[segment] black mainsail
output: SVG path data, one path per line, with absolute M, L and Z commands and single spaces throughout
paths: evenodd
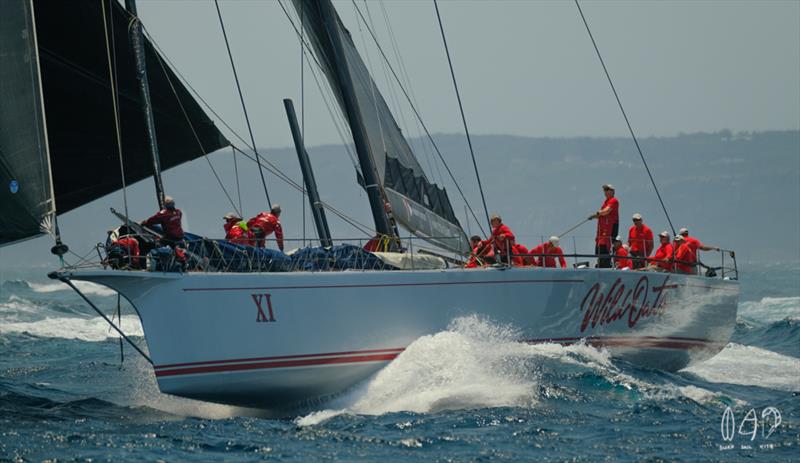
M 470 252 L 466 236 L 455 215 L 446 190 L 429 181 L 424 171 L 416 158 L 358 52 L 349 33 L 342 23 L 330 0 L 293 0 L 294 7 L 303 18 L 304 27 L 316 55 L 341 108 L 346 115 L 355 139 L 365 135 L 365 143 L 356 142 L 356 149 L 366 149 L 378 180 L 381 184 L 385 200 L 391 205 L 395 219 L 411 232 L 440 247 L 462 254 Z M 362 172 L 369 167 L 360 162 Z
M 0 245 L 41 234 L 41 222 L 56 212 L 62 214 L 123 187 L 119 163 L 103 13 L 107 14 L 108 28 L 113 31 L 113 56 L 115 60 L 125 182 L 129 184 L 153 175 L 135 72 L 135 62 L 128 35 L 129 13 L 116 1 L 59 2 L 40 0 L 11 0 L 4 3 L 0 23 L 0 183 Z M 151 63 L 148 72 L 162 168 L 167 169 L 214 151 L 229 144 L 149 41 L 145 40 L 146 59 Z

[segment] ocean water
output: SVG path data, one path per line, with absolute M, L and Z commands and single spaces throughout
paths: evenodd
M 126 345 L 121 363 L 119 338 L 64 285 L 46 280 L 45 269 L 5 272 L 0 275 L 0 460 L 208 460 L 245 461 L 272 459 L 295 461 L 347 460 L 525 461 L 670 460 L 800 460 L 800 263 L 742 266 L 742 294 L 736 331 L 731 342 L 716 358 L 676 373 L 638 369 L 611 360 L 605 351 L 586 346 L 526 345 L 513 342 L 514 329 L 472 315 L 454 320 L 448 330 L 420 338 L 392 363 L 356 389 L 299 417 L 275 419 L 262 412 L 179 399 L 159 393 L 150 367 Z M 142 327 L 129 307 L 123 306 L 121 327 L 141 343 Z M 106 307 L 113 307 L 117 298 L 111 290 L 84 283 L 81 288 Z M 735 430 L 724 439 L 723 417 Z

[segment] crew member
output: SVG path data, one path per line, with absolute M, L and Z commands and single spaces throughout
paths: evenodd
M 241 245 L 253 245 L 253 237 L 247 225 L 239 214 L 232 212 L 228 212 L 223 218 L 225 221 L 224 227 L 226 234 L 225 239 L 231 243 Z
M 659 235 L 660 245 L 657 249 L 649 266 L 649 269 L 663 271 L 671 271 L 672 267 L 673 252 L 673 248 L 670 242 L 670 234 L 666 231 L 662 231 Z
M 118 229 L 118 237 L 111 242 L 108 253 L 111 266 L 115 268 L 141 268 L 140 255 L 140 249 L 138 240 L 131 234 L 129 228 L 124 225 Z M 112 259 L 113 255 L 117 260 Z
M 265 238 L 274 232 L 278 248 L 282 251 L 284 250 L 283 231 L 279 219 L 281 212 L 281 207 L 277 204 L 272 205 L 270 213 L 264 212 L 259 213 L 256 217 L 251 218 L 246 224 L 254 236 L 255 246 L 261 248 L 265 247 Z
M 689 232 L 687 228 L 681 228 L 679 231 L 679 235 L 683 236 L 686 243 L 696 254 L 698 250 L 707 251 L 720 251 L 720 248 L 715 246 L 709 246 L 702 243 L 697 239 L 693 237 L 689 236 Z
M 502 223 L 502 218 L 498 215 L 491 215 L 490 222 L 492 229 L 492 233 L 490 238 L 483 243 L 487 242 L 493 246 L 495 255 L 500 257 L 500 262 L 508 263 L 508 255 L 515 243 L 515 236 L 509 227 Z
M 649 257 L 652 252 L 654 244 L 654 238 L 652 230 L 648 226 L 644 224 L 641 214 L 635 213 L 632 217 L 633 225 L 629 228 L 628 244 L 631 257 L 637 257 L 644 258 Z M 646 261 L 643 259 L 632 259 L 633 269 L 638 269 L 646 266 Z
M 514 266 L 524 266 L 531 265 L 532 259 L 528 257 L 529 251 L 525 245 L 519 244 L 513 244 L 511 251 L 513 255 L 512 262 Z
M 607 256 L 610 254 L 612 237 L 617 236 L 619 225 L 619 202 L 615 197 L 615 187 L 609 183 L 602 186 L 606 198 L 599 210 L 590 216 L 589 220 L 594 219 L 598 219 L 595 253 L 598 256 L 597 267 L 602 268 L 611 268 L 611 259 Z
M 628 252 L 623 244 L 621 236 L 617 236 L 613 241 L 614 259 L 614 268 L 621 270 L 630 270 L 633 268 L 631 260 Z
M 674 273 L 692 274 L 696 274 L 696 264 L 697 260 L 695 251 L 681 234 L 675 235 L 673 247 L 675 249 L 674 262 Z
M 560 239 L 556 236 L 551 236 L 548 241 L 537 246 L 530 251 L 530 254 L 534 256 L 535 264 L 537 266 L 556 268 L 556 258 L 557 256 L 561 268 L 566 268 L 566 261 L 563 255 L 563 250 L 559 247 Z
M 173 247 L 179 242 L 183 240 L 184 234 L 182 227 L 182 212 L 175 207 L 174 198 L 167 196 L 163 200 L 164 208 L 151 217 L 141 222 L 141 225 L 159 228 L 155 231 L 160 231 L 163 235 L 161 243 Z
M 470 238 L 470 245 L 472 249 L 471 256 L 465 268 L 475 268 L 481 266 L 485 266 L 494 263 L 494 253 L 492 247 L 488 241 L 482 241 L 480 236 L 475 235 Z

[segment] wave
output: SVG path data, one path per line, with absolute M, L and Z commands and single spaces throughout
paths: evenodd
M 709 382 L 754 386 L 791 392 L 800 391 L 800 359 L 780 354 L 757 347 L 730 343 L 718 354 L 712 358 L 681 371 L 691 373 Z
M 765 297 L 758 301 L 746 301 L 740 303 L 739 311 L 739 315 L 746 318 L 754 321 L 767 322 L 772 322 L 782 320 L 786 318 L 800 318 L 800 297 Z
M 89 318 L 69 317 L 53 317 L 35 321 L 16 321 L 0 323 L 0 334 L 29 334 L 37 337 L 71 339 L 90 342 L 99 342 L 120 337 L 118 333 L 110 327 L 106 321 L 100 317 Z M 127 336 L 143 337 L 143 330 L 139 318 L 135 315 L 122 315 L 121 327 Z
M 701 403 L 720 401 L 723 395 L 692 385 L 656 384 L 624 372 L 612 362 L 608 351 L 583 344 L 564 346 L 557 344 L 527 344 L 516 342 L 518 331 L 509 326 L 500 326 L 474 315 L 455 319 L 445 331 L 419 338 L 407 347 L 398 357 L 359 388 L 328 404 L 330 408 L 296 418 L 295 423 L 301 426 L 315 425 L 342 414 L 375 415 L 397 412 L 433 413 L 445 410 L 502 407 L 535 407 L 542 398 L 561 397 L 570 400 L 592 400 L 593 392 L 601 383 L 626 395 L 630 391 L 644 400 L 668 400 L 686 398 Z
M 108 296 L 117 295 L 116 291 L 104 286 L 90 282 L 78 281 L 73 281 L 74 285 L 85 294 L 101 296 Z M 28 286 L 35 292 L 40 293 L 50 293 L 60 291 L 73 291 L 70 287 L 61 282 L 45 283 L 46 284 L 32 283 L 28 282 Z

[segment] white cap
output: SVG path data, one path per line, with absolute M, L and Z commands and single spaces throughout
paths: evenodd
M 639 213 L 634 213 L 632 217 L 633 220 L 642 220 L 642 215 Z
M 669 232 L 665 231 L 661 231 L 663 232 L 659 233 L 659 236 L 667 238 L 669 238 L 670 235 Z
M 230 212 L 226 214 L 223 217 L 224 220 L 241 220 L 242 218 L 240 215 L 234 212 Z
M 558 236 L 552 236 L 549 238 L 549 242 L 554 246 L 558 246 L 560 242 L 560 240 Z
M 174 204 L 175 201 L 174 200 L 171 196 L 165 196 L 164 199 L 164 204 L 166 204 L 170 203 Z
M 605 190 L 611 190 L 615 191 L 615 189 L 613 185 L 611 184 L 604 184 L 602 188 Z
M 623 241 L 621 236 L 619 234 L 614 240 L 614 241 L 618 241 L 622 242 Z
M 685 238 L 681 235 L 679 234 L 674 237 L 674 241 L 683 241 L 684 239 Z
M 684 227 L 679 230 L 679 234 L 684 235 L 688 235 L 689 232 L 687 228 Z

